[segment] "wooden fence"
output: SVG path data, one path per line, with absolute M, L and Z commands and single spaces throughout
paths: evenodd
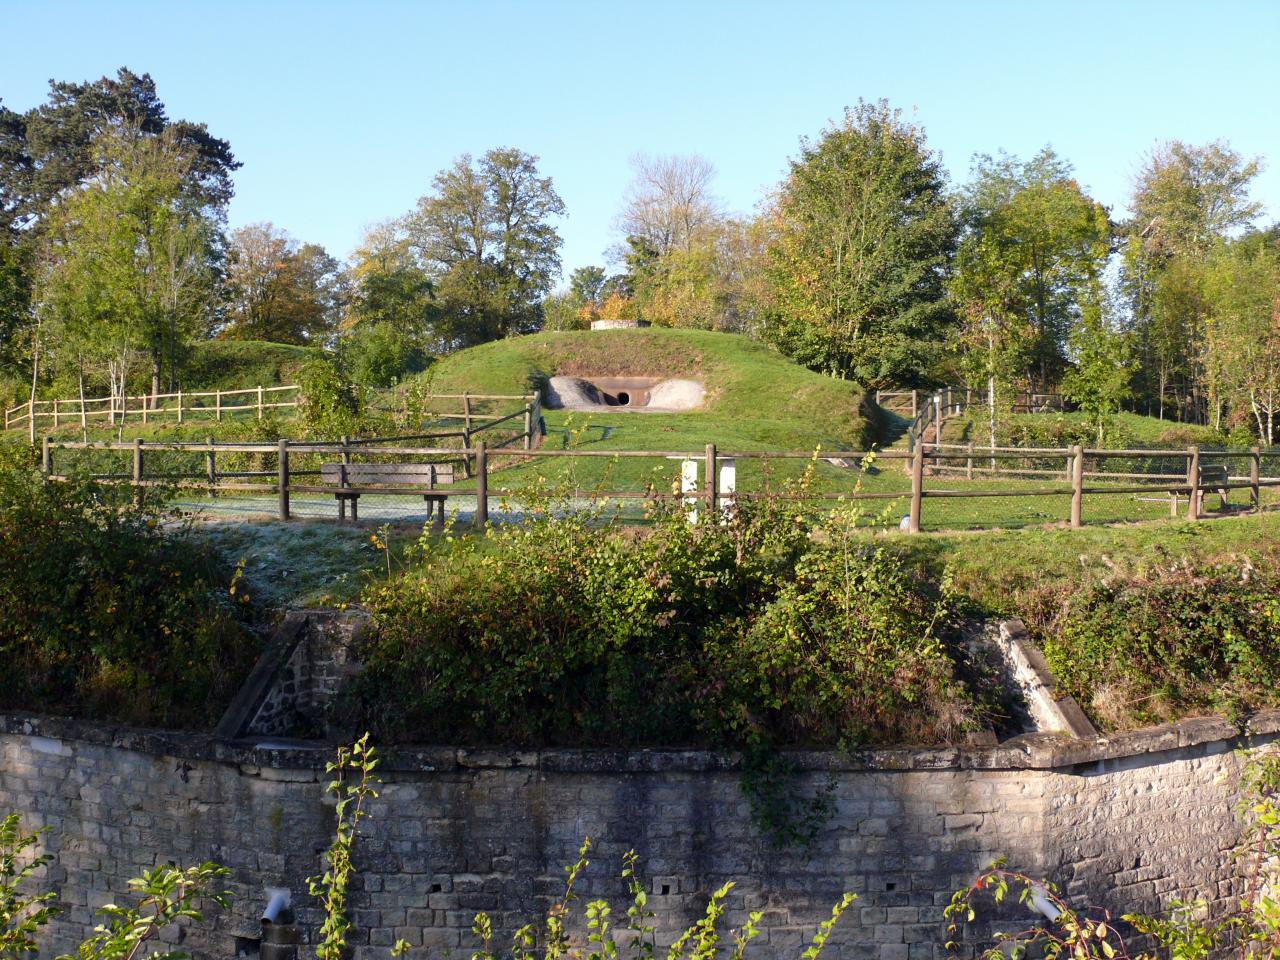
M 269 410 L 298 407 L 302 392 L 297 384 L 232 390 L 196 391 L 132 396 L 34 400 L 5 409 L 3 426 L 7 430 L 25 426 L 32 438 L 36 436 L 40 423 L 56 428 L 65 423 L 87 426 L 90 420 L 103 420 L 112 425 L 126 422 L 130 415 L 138 417 L 143 424 L 171 416 L 179 423 L 195 416 L 219 421 L 230 415 L 252 413 L 260 418 Z
M 272 387 L 171 393 L 139 396 L 35 400 L 4 410 L 4 426 L 6 430 L 25 427 L 33 445 L 39 432 L 38 426 L 51 426 L 56 429 L 64 424 L 76 424 L 86 428 L 90 420 L 103 421 L 110 425 L 123 424 L 131 414 L 143 425 L 170 417 L 180 424 L 194 418 L 217 422 L 234 415 L 255 414 L 260 420 L 266 411 L 298 408 L 302 395 L 300 385 L 293 384 Z M 463 394 L 432 394 L 418 401 L 417 413 L 443 420 L 458 420 L 463 426 L 458 435 L 467 438 L 496 422 L 507 422 L 523 415 L 525 436 L 530 438 L 541 423 L 540 395 Z M 377 409 L 408 412 L 407 403 L 397 404 L 394 400 L 405 395 L 392 391 L 381 391 L 371 404 Z M 479 406 L 502 401 L 517 401 L 523 405 L 516 413 L 482 412 Z M 439 411 L 434 409 L 437 401 L 450 402 L 451 409 Z
M 875 402 L 885 409 L 902 416 L 914 418 L 926 404 L 941 401 L 945 408 L 960 412 L 970 406 L 987 404 L 986 391 L 963 387 L 949 386 L 936 391 L 914 390 L 876 390 Z M 1064 397 L 1058 393 L 1036 393 L 1028 391 L 1021 391 L 1013 395 L 1009 402 L 1010 409 L 1016 413 L 1032 413 L 1058 411 L 1064 409 Z
M 594 490 L 569 494 L 595 498 L 655 500 L 670 497 L 703 502 L 713 517 L 721 508 L 722 469 L 741 460 L 814 459 L 813 452 L 781 451 L 720 452 L 714 443 L 695 451 L 548 450 L 533 445 L 532 402 L 522 411 L 462 431 L 360 441 L 344 439 L 336 442 L 198 443 L 88 443 L 45 439 L 42 445 L 42 467 L 47 476 L 60 479 L 54 454 L 61 450 L 104 450 L 130 453 L 131 471 L 101 476 L 141 488 L 172 485 L 199 488 L 215 494 L 224 490 L 277 494 L 281 520 L 291 517 L 290 496 L 294 493 L 334 494 L 339 488 L 313 480 L 322 473 L 314 464 L 327 458 L 349 465 L 353 456 L 399 463 L 461 461 L 474 488 L 451 488 L 446 492 L 476 497 L 475 522 L 480 527 L 488 521 L 490 497 L 522 494 L 522 488 L 496 489 L 490 484 L 494 454 L 513 464 L 528 458 L 647 458 L 696 462 L 704 473 L 700 488 L 684 487 L 678 494 L 647 490 Z M 904 461 L 910 489 L 809 493 L 732 490 L 732 499 L 881 500 L 906 500 L 910 504 L 901 529 L 920 533 L 926 501 L 933 499 L 1070 497 L 1070 527 L 1083 527 L 1089 497 L 1157 493 L 1169 499 L 1174 513 L 1184 497 L 1188 519 L 1202 519 L 1205 491 L 1249 490 L 1252 511 L 1263 509 L 1262 491 L 1280 486 L 1280 476 L 1262 476 L 1264 458 L 1280 463 L 1280 450 L 1203 451 L 1198 448 L 1150 450 L 1097 450 L 1080 447 L 1056 448 L 973 447 L 918 443 L 912 451 L 822 451 L 827 462 Z M 1008 472 L 1057 477 L 1034 486 L 996 488 L 930 483 L 940 465 L 955 461 L 954 469 L 976 472 L 975 461 L 1030 461 L 1038 463 L 1061 461 L 1061 467 L 1015 467 Z M 152 451 L 180 451 L 205 455 L 204 470 L 155 475 L 147 472 L 148 457 Z M 1085 469 L 1088 460 L 1098 464 L 1126 458 L 1150 463 L 1161 459 L 1185 462 L 1185 472 L 1111 472 Z M 224 454 L 250 454 L 276 458 L 275 470 L 219 472 L 216 458 Z M 524 417 L 526 430 L 491 446 L 479 435 L 517 417 Z M 466 437 L 462 447 L 403 445 L 412 440 Z M 361 492 L 416 495 L 425 491 L 397 486 L 393 489 Z M 307 467 L 299 467 L 298 458 L 309 458 Z

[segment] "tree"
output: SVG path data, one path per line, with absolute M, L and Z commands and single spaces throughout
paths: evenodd
M 672 155 L 653 157 L 638 155 L 631 159 L 634 175 L 617 223 L 625 235 L 639 239 L 660 258 L 675 250 L 689 251 L 698 232 L 721 219 L 719 202 L 710 191 L 715 172 L 712 163 L 697 155 Z
M 587 329 L 589 323 L 587 307 L 577 294 L 568 289 L 554 291 L 545 297 L 542 304 L 543 322 L 543 330 L 564 331 Z
M 1202 422 L 1210 418 L 1210 395 L 1220 392 L 1209 380 L 1204 361 L 1204 310 L 1199 291 L 1203 265 L 1210 252 L 1232 234 L 1251 223 L 1261 211 L 1261 205 L 1249 199 L 1249 187 L 1261 168 L 1260 159 L 1246 160 L 1222 140 L 1199 146 L 1173 141 L 1160 145 L 1145 158 L 1128 204 L 1134 214 L 1126 227 L 1127 237 L 1120 281 L 1128 297 L 1142 360 L 1139 380 L 1148 409 L 1164 416 L 1168 391 L 1174 391 L 1182 417 Z
M 959 211 L 963 229 L 960 260 L 969 271 L 1001 271 L 999 311 L 1025 319 L 1033 339 L 1024 353 L 1028 380 L 1046 393 L 1065 369 L 1068 335 L 1081 315 L 1080 300 L 1096 285 L 1110 253 L 1111 226 L 1106 210 L 1083 191 L 1073 177 L 1070 165 L 1047 147 L 1026 163 L 1005 155 L 976 157 L 972 179 L 959 194 Z M 971 291 L 983 284 L 990 285 L 995 278 L 963 278 L 957 289 Z
M 1146 157 L 1134 185 L 1130 206 L 1133 213 L 1131 231 L 1142 238 L 1145 254 L 1161 259 L 1180 254 L 1203 257 L 1216 241 L 1251 223 L 1263 209 L 1261 204 L 1250 200 L 1247 191 L 1261 169 L 1260 158 L 1246 160 L 1221 139 L 1198 147 L 1174 139 L 1157 147 Z
M 414 344 L 414 349 L 425 354 L 444 348 L 437 330 L 439 313 L 430 276 L 418 261 L 401 220 L 393 220 L 370 227 L 351 259 L 350 278 L 352 289 L 342 327 L 351 335 L 371 326 L 385 326 L 401 339 Z M 378 342 L 389 342 L 388 334 L 382 333 Z
M 138 75 L 122 66 L 115 77 L 80 83 L 51 82 L 47 102 L 21 115 L 0 107 L 0 225 L 26 227 L 43 221 L 61 196 L 97 177 L 99 170 L 99 140 L 107 136 L 132 140 L 164 138 L 188 159 L 182 172 L 182 190 L 188 200 L 211 211 L 223 210 L 233 194 L 232 173 L 242 165 L 236 161 L 227 142 L 212 136 L 204 124 L 170 120 L 149 74 Z
M 870 386 L 919 383 L 939 351 L 943 334 L 954 318 L 943 288 L 956 238 L 956 225 L 945 194 L 945 175 L 939 158 L 928 149 L 923 130 L 904 121 L 886 102 L 860 102 L 815 141 L 804 140 L 779 193 L 768 259 L 776 303 L 763 333 L 790 356 L 813 369 Z
M 231 234 L 225 287 L 227 300 L 226 321 L 219 334 L 230 339 L 264 340 L 285 343 L 324 343 L 336 329 L 345 302 L 346 284 L 343 267 L 318 244 L 301 244 L 267 221 L 241 227 Z
M 607 280 L 606 272 L 604 268 L 596 266 L 586 266 L 575 269 L 570 276 L 569 287 L 569 292 L 582 306 L 591 303 L 599 303 L 603 297 Z
M 184 157 L 177 181 L 182 204 L 220 228 L 233 188 L 232 173 L 240 167 L 227 142 L 211 135 L 205 125 L 169 118 L 151 77 L 121 68 L 115 77 L 80 83 L 51 82 L 47 102 L 21 114 L 0 105 L 0 339 L 0 362 L 25 360 L 35 365 L 34 346 L 38 341 L 38 305 L 31 299 L 39 263 L 46 262 L 45 228 L 55 222 L 61 230 L 67 225 L 60 208 L 65 199 L 87 188 L 103 175 L 103 156 L 128 144 L 164 141 L 166 151 Z
M 1106 424 L 1130 396 L 1131 366 L 1132 353 L 1130 335 L 1109 321 L 1099 285 L 1095 284 L 1083 307 L 1080 321 L 1071 331 L 1069 347 L 1074 365 L 1063 378 L 1063 394 L 1078 406 L 1095 423 L 1099 446 L 1104 442 Z
M 166 373 L 173 386 L 185 346 L 193 335 L 207 327 L 217 275 L 218 229 L 206 208 L 184 186 L 193 159 L 181 138 L 165 134 L 153 139 L 112 135 L 99 140 L 98 177 L 63 197 L 45 235 L 44 271 L 39 280 L 39 315 L 60 327 L 63 359 L 79 366 L 86 357 L 105 363 L 113 397 L 124 397 L 131 370 L 140 358 L 149 363 L 153 397 Z
M 758 224 L 732 220 L 721 220 L 697 230 L 686 246 L 673 248 L 664 255 L 646 264 L 629 279 L 628 285 L 633 291 L 639 315 L 657 325 L 737 332 L 754 332 L 760 324 L 767 296 L 765 277 L 763 234 Z
M 1206 269 L 1205 298 L 1208 307 L 1205 340 L 1205 361 L 1210 383 L 1220 388 L 1213 398 L 1215 426 L 1223 401 L 1228 405 L 1235 421 L 1251 418 L 1264 445 L 1276 440 L 1277 417 L 1280 412 L 1280 247 L 1256 233 L 1219 248 L 1210 256 Z
M 542 321 L 541 302 L 559 274 L 561 240 L 550 220 L 564 213 L 564 205 L 549 178 L 539 176 L 536 157 L 514 149 L 501 148 L 488 151 L 477 163 L 467 154 L 433 179 L 434 193 L 423 197 L 406 221 L 406 232 L 434 286 L 439 307 L 442 338 L 451 346 L 463 346 L 538 329 Z

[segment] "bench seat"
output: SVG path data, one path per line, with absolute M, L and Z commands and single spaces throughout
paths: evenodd
M 321 477 L 326 486 L 322 489 L 332 489 L 339 508 L 339 520 L 345 520 L 347 503 L 351 504 L 351 520 L 358 520 L 358 500 L 363 495 L 421 495 L 426 503 L 427 519 L 434 515 L 437 526 L 443 523 L 445 503 L 452 493 L 435 489 L 438 484 L 453 484 L 455 475 L 453 463 L 360 463 L 354 464 L 332 463 L 321 465 Z

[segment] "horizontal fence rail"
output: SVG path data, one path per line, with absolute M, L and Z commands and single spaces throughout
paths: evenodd
M 354 520 L 362 497 L 402 497 L 424 504 L 427 516 L 439 520 L 450 497 L 474 501 L 473 522 L 482 527 L 489 519 L 490 499 L 536 495 L 534 479 L 518 472 L 521 465 L 609 460 L 621 464 L 647 460 L 661 463 L 651 475 L 630 474 L 632 485 L 608 479 L 585 489 L 566 479 L 557 496 L 625 502 L 682 500 L 691 511 L 705 509 L 710 516 L 724 515 L 737 501 L 861 501 L 903 504 L 900 530 L 920 533 L 931 507 L 966 500 L 985 504 L 1001 498 L 1044 498 L 1069 506 L 1061 521 L 1073 528 L 1083 527 L 1092 498 L 1132 497 L 1135 503 L 1166 503 L 1175 517 L 1181 505 L 1188 519 L 1202 519 L 1206 493 L 1220 496 L 1224 506 L 1231 491 L 1247 491 L 1253 513 L 1280 500 L 1264 500 L 1264 492 L 1280 489 L 1280 449 L 1204 450 L 1199 448 L 1134 450 L 994 447 L 917 443 L 912 451 L 721 451 L 712 443 L 699 450 L 552 449 L 536 445 L 536 397 L 519 411 L 462 430 L 357 440 L 246 442 L 103 442 L 44 439 L 41 446 L 42 469 L 50 479 L 62 479 L 90 464 L 95 479 L 146 488 L 169 487 L 192 490 L 214 499 L 226 493 L 270 494 L 279 499 L 272 513 L 289 520 L 292 495 L 334 496 L 339 520 L 349 507 Z M 857 477 L 852 490 L 770 482 L 770 463 L 828 466 L 827 477 Z M 890 489 L 863 488 L 860 478 L 874 474 Z M 512 436 L 485 442 L 504 423 L 512 427 Z M 509 470 L 513 481 L 497 487 Z
M 108 397 L 31 400 L 5 410 L 4 425 L 6 430 L 25 426 L 33 432 L 41 422 L 56 428 L 65 423 L 86 425 L 89 420 L 105 420 L 110 424 L 124 423 L 131 416 L 139 418 L 142 424 L 173 414 L 179 424 L 191 416 L 212 417 L 216 422 L 231 414 L 254 411 L 260 419 L 266 410 L 297 408 L 302 397 L 299 385 L 266 386 L 230 390 L 196 391 Z

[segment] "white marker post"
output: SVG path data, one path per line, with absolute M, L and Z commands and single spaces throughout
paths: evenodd
M 730 522 L 736 511 L 736 460 L 732 458 L 720 458 L 719 486 L 720 520 L 722 524 Z
M 698 459 L 683 459 L 681 465 L 681 492 L 684 496 L 683 502 L 687 510 L 687 516 L 691 525 L 697 524 L 698 518 L 698 506 L 700 501 L 698 480 L 699 464 Z

